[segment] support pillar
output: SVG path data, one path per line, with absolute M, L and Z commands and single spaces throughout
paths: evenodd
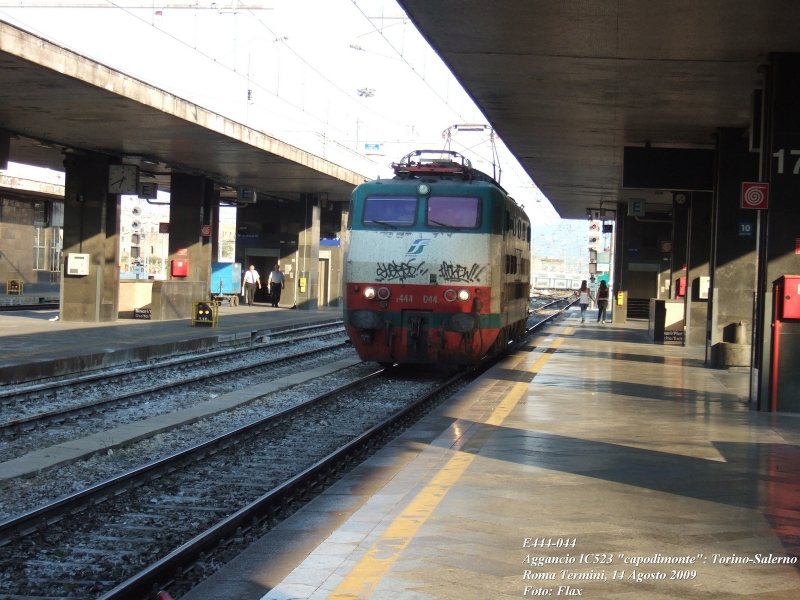
M 626 238 L 626 216 L 627 206 L 623 203 L 616 203 L 614 234 L 614 254 L 612 258 L 614 262 L 613 273 L 614 280 L 611 286 L 612 296 L 610 302 L 612 310 L 612 323 L 625 323 L 627 319 L 627 308 L 625 301 L 627 286 L 625 279 L 624 261 L 623 257 L 626 251 L 628 242 Z
M 4 170 L 8 168 L 8 164 L 10 157 L 10 132 L 4 129 L 0 129 L 0 170 Z
M 745 129 L 725 128 L 718 131 L 716 145 L 715 188 L 712 207 L 712 241 L 709 325 L 710 336 L 707 357 L 708 364 L 714 367 L 747 366 L 751 365 L 751 341 L 756 273 L 756 231 L 757 211 L 740 209 L 741 182 L 758 180 L 758 154 L 750 152 L 748 139 Z
M 797 167 L 800 160 L 800 114 L 797 109 L 800 104 L 800 53 L 776 53 L 770 55 L 765 78 L 763 132 L 761 149 L 760 180 L 769 183 L 769 210 L 761 211 L 758 247 L 759 273 L 758 277 L 757 308 L 756 364 L 758 368 L 754 385 L 759 411 L 774 408 L 780 411 L 800 412 L 800 383 L 797 379 L 796 354 L 781 352 L 778 370 L 781 374 L 781 385 L 771 386 L 772 357 L 773 283 L 782 276 L 800 274 L 800 256 L 797 249 L 800 236 L 800 171 Z M 796 321 L 782 323 L 781 332 L 793 337 L 800 335 L 800 324 Z M 771 408 L 773 386 L 777 405 Z
M 90 254 L 89 274 L 84 276 L 70 276 L 67 270 L 62 270 L 64 276 L 62 280 L 60 318 L 65 321 L 86 322 L 105 322 L 117 320 L 119 303 L 119 263 L 120 195 L 108 193 L 108 168 L 112 161 L 108 156 L 86 152 L 81 154 L 68 154 L 64 160 L 65 174 L 65 209 L 63 239 L 63 256 L 68 260 L 69 253 Z
M 318 199 L 310 195 L 303 195 L 301 202 L 303 210 L 303 218 L 301 230 L 299 234 L 298 248 L 296 254 L 298 277 L 295 283 L 297 287 L 297 308 L 307 310 L 317 310 L 319 293 L 318 273 L 319 267 L 320 211 Z M 303 290 L 300 285 L 305 278 L 305 289 Z
M 687 259 L 689 239 L 688 240 L 689 220 L 689 207 L 684 205 L 680 207 L 676 206 L 673 209 L 673 229 L 672 233 L 673 247 L 673 252 L 671 258 L 671 268 L 669 298 L 674 299 L 678 298 L 678 279 L 687 277 Z
M 173 260 L 189 259 L 189 274 L 180 280 L 210 283 L 210 272 L 212 237 L 201 237 L 201 225 L 211 224 L 211 206 L 213 194 L 213 182 L 201 176 L 174 173 L 171 177 L 169 255 L 170 268 Z M 172 278 L 170 269 L 168 275 Z
M 213 182 L 208 182 L 207 189 L 207 194 L 210 194 L 209 206 L 209 211 L 204 210 L 204 216 L 206 216 L 206 222 L 212 226 L 212 235 L 210 239 L 211 248 L 210 249 L 210 263 L 219 262 L 220 224 L 220 196 L 219 191 L 214 188 Z
M 708 278 L 710 272 L 709 265 L 711 246 L 709 233 L 711 226 L 711 194 L 707 192 L 694 192 L 691 196 L 691 206 L 689 210 L 689 244 L 687 254 L 687 281 L 685 311 L 685 346 L 705 346 L 707 338 L 708 302 L 707 294 L 703 293 L 704 287 L 701 282 L 701 278 Z

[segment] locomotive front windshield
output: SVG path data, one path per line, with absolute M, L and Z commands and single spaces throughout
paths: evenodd
M 480 224 L 481 202 L 479 198 L 471 197 L 441 197 L 433 196 L 428 199 L 427 224 L 433 227 L 439 227 L 463 229 L 477 228 Z
M 400 196 L 371 196 L 365 199 L 362 223 L 367 226 L 409 227 L 415 224 L 416 220 L 418 201 L 417 197 L 411 196 L 406 197 Z

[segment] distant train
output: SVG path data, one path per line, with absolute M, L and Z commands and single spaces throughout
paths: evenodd
M 358 186 L 352 193 L 345 251 L 345 327 L 361 359 L 385 363 L 428 363 L 471 364 L 506 347 L 510 340 L 521 337 L 525 330 L 530 289 L 530 222 L 525 213 L 491 177 L 472 168 L 467 158 L 450 151 L 415 151 L 394 165 L 395 179 L 371 181 Z

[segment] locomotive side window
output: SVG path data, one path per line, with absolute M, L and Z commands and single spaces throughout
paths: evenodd
M 481 208 L 481 202 L 480 198 L 464 197 L 441 197 L 433 196 L 428 199 L 427 216 L 427 224 L 432 227 L 467 229 L 477 228 L 480 224 Z
M 365 199 L 362 222 L 365 226 L 374 227 L 387 226 L 393 228 L 413 226 L 416 221 L 418 201 L 417 197 L 389 196 L 372 196 Z

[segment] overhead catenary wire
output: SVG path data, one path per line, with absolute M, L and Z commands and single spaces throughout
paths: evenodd
M 439 94 L 431 84 L 427 81 L 425 77 L 418 72 L 412 64 L 408 62 L 403 53 L 394 46 L 384 34 L 382 29 L 378 28 L 370 17 L 361 9 L 356 0 L 351 0 L 354 6 L 381 36 L 392 49 L 403 61 L 425 84 L 461 121 L 467 121 L 448 101 Z
M 347 132 L 333 125 L 312 113 L 306 111 L 303 107 L 299 106 L 262 85 L 248 78 L 245 74 L 239 73 L 236 69 L 219 62 L 213 57 L 209 55 L 185 41 L 154 25 L 138 15 L 122 6 L 120 6 L 112 0 L 105 1 L 134 18 L 155 29 L 164 35 L 176 41 L 182 45 L 190 49 L 224 69 L 252 84 L 257 88 L 273 96 L 282 102 L 310 116 L 316 120 L 346 135 Z
M 368 111 L 387 121 L 399 126 L 404 126 L 408 123 L 401 123 L 379 112 L 365 102 L 359 100 L 334 82 L 325 75 L 305 59 L 288 44 L 287 45 L 284 40 L 283 44 L 289 51 L 313 71 L 337 90 L 355 102 Z M 260 18 L 250 10 L 248 10 L 253 18 L 272 35 L 278 37 L 276 33 Z

